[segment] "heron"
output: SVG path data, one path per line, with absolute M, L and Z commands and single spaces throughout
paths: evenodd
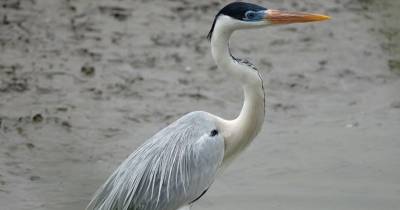
M 329 16 L 314 13 L 296 12 L 269 9 L 255 4 L 243 2 L 233 2 L 225 6 L 216 14 L 207 37 L 210 41 L 212 57 L 220 70 L 224 71 L 240 84 L 244 93 L 244 100 L 242 108 L 239 114 L 235 119 L 229 120 L 204 111 L 196 111 L 188 113 L 163 129 L 147 140 L 123 161 L 107 180 L 97 191 L 86 209 L 107 210 L 189 210 L 194 202 L 204 195 L 210 187 L 219 173 L 240 153 L 250 144 L 262 128 L 265 115 L 265 97 L 263 81 L 256 67 L 247 60 L 237 58 L 232 55 L 229 46 L 229 40 L 235 30 L 251 29 L 284 24 L 328 20 Z

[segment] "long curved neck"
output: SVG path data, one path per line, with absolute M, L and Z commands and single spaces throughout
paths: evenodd
M 262 80 L 258 73 L 253 69 L 236 61 L 231 55 L 229 48 L 229 40 L 233 31 L 222 27 L 216 27 L 211 39 L 211 47 L 212 55 L 218 67 L 234 77 L 242 85 L 244 92 L 244 100 L 242 109 L 238 117 L 233 120 L 225 120 L 220 118 L 218 123 L 220 127 L 225 140 L 225 153 L 224 162 L 231 159 L 246 147 L 254 138 L 260 130 L 264 121 L 265 111 L 265 97 Z

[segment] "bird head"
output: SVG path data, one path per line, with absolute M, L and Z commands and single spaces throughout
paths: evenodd
M 281 24 L 300 23 L 304 22 L 321 21 L 326 20 L 331 18 L 325 15 L 311 13 L 301 12 L 297 12 L 283 11 L 270 9 L 254 4 L 242 2 L 234 2 L 227 5 L 220 10 L 215 17 L 212 27 L 207 37 L 211 39 L 213 32 L 217 22 L 223 24 L 224 28 L 232 31 L 238 29 L 246 29 L 257 28 L 265 26 Z

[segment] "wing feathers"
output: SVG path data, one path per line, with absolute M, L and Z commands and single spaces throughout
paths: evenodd
M 211 137 L 208 135 L 211 130 L 215 129 L 215 125 L 207 113 L 201 112 L 196 112 L 186 115 L 161 131 L 147 141 L 128 157 L 109 178 L 106 182 L 97 192 L 87 208 L 89 210 L 93 209 L 100 210 L 174 210 L 179 207 L 192 201 L 196 198 L 210 186 L 214 179 L 223 157 L 223 141 L 222 137 Z

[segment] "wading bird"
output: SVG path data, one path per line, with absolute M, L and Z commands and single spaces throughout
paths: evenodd
M 189 210 L 191 205 L 203 195 L 212 184 L 220 170 L 225 165 L 243 150 L 253 140 L 260 130 L 264 121 L 265 111 L 265 97 L 262 79 L 254 66 L 250 62 L 233 57 L 229 48 L 229 38 L 235 30 L 259 28 L 265 26 L 327 20 L 329 16 L 299 12 L 288 12 L 268 9 L 254 4 L 239 2 L 235 2 L 227 5 L 217 13 L 208 36 L 211 42 L 211 49 L 212 55 L 219 69 L 223 70 L 241 84 L 244 92 L 244 100 L 242 110 L 236 119 L 227 120 L 209 113 L 201 111 L 192 112 L 187 114 L 160 131 L 150 138 L 127 158 L 108 179 L 105 183 L 95 194 L 87 209 L 114 210 Z

